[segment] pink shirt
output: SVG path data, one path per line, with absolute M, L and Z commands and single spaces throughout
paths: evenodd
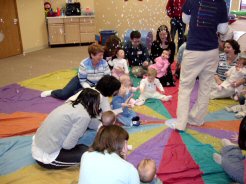
M 149 67 L 155 69 L 157 72 L 157 78 L 159 78 L 167 74 L 167 69 L 170 63 L 169 62 L 167 59 L 163 59 L 161 56 L 159 58 L 158 56 L 155 60 L 155 64 L 150 65 Z

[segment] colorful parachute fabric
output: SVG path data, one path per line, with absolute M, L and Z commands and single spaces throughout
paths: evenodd
M 176 117 L 178 87 L 178 84 L 174 87 L 165 88 L 167 95 L 173 95 L 173 99 L 169 102 L 162 102 L 158 100 L 152 99 L 147 100 L 144 106 L 133 107 L 141 119 L 142 125 L 138 127 L 125 127 L 130 135 L 129 144 L 133 146 L 133 150 L 129 154 L 128 161 L 137 166 L 140 160 L 147 158 L 155 159 L 157 166 L 157 176 L 160 183 L 170 184 L 172 183 L 179 184 L 194 183 L 198 184 L 203 183 L 223 184 L 231 182 L 230 178 L 226 175 L 221 167 L 213 161 L 212 154 L 221 150 L 221 138 L 230 138 L 234 133 L 238 131 L 240 120 L 236 119 L 233 113 L 226 112 L 224 109 L 225 106 L 236 104 L 236 102 L 229 100 L 211 100 L 209 108 L 209 113 L 206 117 L 206 125 L 199 127 L 193 126 L 189 126 L 185 132 L 181 133 L 172 130 L 165 125 L 166 120 Z M 47 170 L 42 168 L 36 164 L 31 155 L 31 150 L 32 136 L 50 111 L 65 102 L 51 97 L 41 98 L 39 93 L 44 90 L 61 88 L 76 74 L 76 70 L 67 70 L 52 73 L 28 80 L 22 82 L 18 84 L 13 84 L 0 88 L 0 179 L 1 183 L 18 183 L 22 184 L 27 183 L 77 183 L 78 179 L 79 167 L 75 167 L 62 170 Z M 198 83 L 193 89 L 190 107 L 195 103 L 197 95 Z M 135 87 L 139 85 L 140 79 L 131 76 Z M 139 93 L 137 91 L 134 98 L 138 97 Z

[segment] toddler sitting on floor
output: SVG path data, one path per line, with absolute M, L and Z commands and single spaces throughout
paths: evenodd
M 172 97 L 171 95 L 167 95 L 167 96 L 162 93 L 164 93 L 164 89 L 159 80 L 159 79 L 156 78 L 157 74 L 157 72 L 156 70 L 152 68 L 148 68 L 147 75 L 147 77 L 141 80 L 140 85 L 140 95 L 139 97 L 136 101 L 135 105 L 139 105 L 137 106 L 143 105 L 148 98 L 152 98 L 159 99 L 163 101 L 169 101 Z M 157 90 L 158 88 L 160 91 L 159 93 Z

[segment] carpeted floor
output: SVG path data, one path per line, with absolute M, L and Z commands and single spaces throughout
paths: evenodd
M 65 69 L 77 68 L 81 60 L 89 56 L 87 50 L 88 46 L 72 46 L 70 47 L 63 47 L 49 48 L 34 52 L 25 54 L 23 55 L 15 56 L 3 59 L 0 59 L 0 87 L 13 83 L 18 82 L 25 80 L 42 75 L 47 73 Z

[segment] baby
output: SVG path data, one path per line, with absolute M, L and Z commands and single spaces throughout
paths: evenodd
M 117 117 L 117 120 L 121 123 L 126 126 L 139 126 L 140 124 L 140 119 L 137 115 L 133 110 L 130 109 L 134 107 L 135 100 L 131 98 L 133 97 L 133 95 L 132 91 L 134 91 L 131 86 L 132 86 L 130 78 L 128 75 L 124 75 L 120 77 L 121 85 L 121 87 L 117 95 L 113 97 L 112 102 L 112 109 L 115 109 L 122 108 L 123 112 L 119 113 Z
M 167 73 L 167 69 L 170 64 L 168 60 L 170 53 L 168 50 L 163 50 L 162 54 L 160 55 L 162 56 L 157 57 L 155 60 L 155 64 L 150 65 L 149 67 L 155 69 L 157 72 L 157 76 L 155 77 L 160 78 L 166 75 Z
M 125 53 L 123 49 L 121 48 L 117 48 L 116 51 L 116 56 L 117 58 L 108 61 L 108 64 L 113 67 L 112 71 L 112 75 L 116 77 L 118 79 L 119 79 L 121 75 L 125 74 L 129 74 L 129 72 L 127 62 L 125 58 L 124 60 L 125 54 Z
M 169 101 L 172 97 L 171 95 L 165 96 L 167 95 L 161 94 L 162 93 L 164 93 L 164 89 L 161 84 L 159 80 L 159 79 L 156 78 L 157 74 L 157 72 L 156 70 L 152 68 L 148 68 L 147 75 L 147 77 L 141 80 L 140 85 L 140 95 L 138 99 L 136 100 L 135 105 L 139 105 L 137 106 L 143 105 L 148 98 L 152 98 L 159 99 L 163 101 Z M 157 90 L 157 88 L 162 92 L 160 94 Z
M 226 89 L 232 88 L 232 87 L 236 80 L 237 81 L 241 79 L 243 79 L 246 74 L 246 67 L 245 69 L 246 63 L 246 55 L 242 54 L 239 57 L 238 61 L 236 66 L 231 67 L 225 74 L 227 76 L 226 80 L 221 83 L 218 87 L 219 91 Z M 235 89 L 235 95 L 233 96 L 234 100 L 236 100 L 237 101 L 239 96 L 243 89 L 243 85 L 241 85 L 236 88 Z
M 121 81 L 121 85 L 123 85 L 126 89 L 126 94 L 131 93 L 131 94 L 137 91 L 138 89 L 139 91 L 139 87 L 133 87 L 133 85 L 129 75 L 123 74 L 125 75 L 122 75 L 119 79 L 120 83 Z M 130 103 L 131 107 L 132 108 L 133 108 L 135 103 L 135 99 L 131 98 L 130 98 L 128 102 L 129 105 Z
M 156 164 L 154 160 L 150 159 L 145 159 L 141 160 L 137 167 L 140 179 L 141 182 L 145 183 L 149 183 L 153 181 L 156 176 Z
M 116 120 L 116 116 L 114 112 L 110 110 L 108 111 L 106 111 L 101 113 L 101 117 L 93 118 L 92 118 L 88 127 L 89 129 L 93 129 L 98 131 L 102 126 L 107 126 L 115 124 Z M 99 121 L 96 119 L 100 119 L 100 121 Z
M 109 110 L 110 111 L 106 111 L 102 113 L 101 119 L 103 126 L 108 126 L 114 124 L 115 124 L 116 120 L 116 116 L 115 116 L 114 112 Z

